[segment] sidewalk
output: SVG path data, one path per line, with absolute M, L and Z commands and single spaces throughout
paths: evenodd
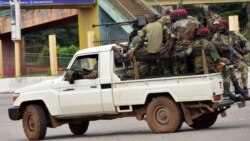
M 46 76 L 42 77 L 28 77 L 12 78 L 0 78 L 0 94 L 12 93 L 16 90 L 22 87 L 37 83 L 41 82 L 41 81 L 54 79 L 59 77 L 61 76 Z

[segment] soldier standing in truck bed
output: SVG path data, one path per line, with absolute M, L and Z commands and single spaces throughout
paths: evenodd
M 163 46 L 163 35 L 164 27 L 167 22 L 171 22 L 169 16 L 164 16 L 155 22 L 149 23 L 145 26 L 143 28 L 140 32 L 139 37 L 140 35 L 140 39 L 139 41 L 135 46 L 131 53 L 130 58 L 135 54 L 138 56 L 157 56 Z M 160 72 L 158 72 L 157 61 L 156 59 L 152 59 L 150 60 L 141 61 L 138 63 L 138 67 L 140 75 L 141 76 L 156 75 Z M 146 38 L 147 40 L 147 47 L 145 48 L 143 47 L 144 41 Z
M 171 30 L 170 40 L 168 48 L 168 50 L 165 55 L 168 59 L 170 56 L 170 54 L 177 53 L 187 49 L 187 48 L 191 43 L 193 40 L 197 30 L 199 26 L 199 22 L 192 20 L 187 18 L 188 13 L 187 12 L 185 9 L 178 9 L 180 10 L 175 10 L 171 12 L 171 19 L 173 23 L 170 30 Z M 176 75 L 186 73 L 188 72 L 187 61 L 188 60 L 184 58 L 182 59 L 173 59 L 173 73 Z
M 174 56 L 179 58 L 183 58 L 189 56 L 193 56 L 194 58 L 194 72 L 197 74 L 203 74 L 203 64 L 202 49 L 204 49 L 205 54 L 207 62 L 208 70 L 209 72 L 213 73 L 217 72 L 216 68 L 216 64 L 218 64 L 220 59 L 220 57 L 213 44 L 207 40 L 207 37 L 209 33 L 209 30 L 206 28 L 201 28 L 198 33 L 194 41 L 189 45 L 187 49 L 181 52 L 175 54 Z
M 208 16 L 210 17 L 206 17 L 207 19 L 208 29 L 209 27 L 210 32 L 214 34 L 215 33 L 217 32 L 218 28 L 219 21 L 222 19 L 220 15 L 218 15 L 214 7 L 210 6 L 208 8 Z

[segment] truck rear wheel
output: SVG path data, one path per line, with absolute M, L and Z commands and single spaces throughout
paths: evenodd
M 147 107 L 146 113 L 147 121 L 148 124 L 151 129 L 154 133 L 168 133 L 175 132 L 179 130 L 183 122 L 183 115 L 181 111 L 179 106 L 171 99 L 166 97 L 157 97 L 151 101 Z
M 216 114 L 217 115 L 204 116 L 200 118 L 193 120 L 193 124 L 188 126 L 192 127 L 194 129 L 205 129 L 210 127 L 216 122 L 218 115 Z
M 69 127 L 71 131 L 74 135 L 83 135 L 87 130 L 89 125 L 89 121 L 84 121 L 80 124 L 73 124 L 69 123 Z
M 44 139 L 45 135 L 46 135 L 47 125 L 45 113 L 42 108 L 41 106 L 37 105 L 30 105 L 26 107 L 23 114 L 23 128 L 26 135 L 29 140 L 40 140 Z

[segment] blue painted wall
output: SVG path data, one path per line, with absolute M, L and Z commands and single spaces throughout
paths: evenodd
M 108 26 L 110 27 L 101 26 L 100 29 L 101 39 L 105 39 L 109 38 L 115 40 L 120 39 L 124 39 L 128 40 L 128 38 L 129 34 L 124 31 L 120 26 Z M 100 6 L 99 15 L 100 24 L 105 23 L 113 23 L 115 22 Z

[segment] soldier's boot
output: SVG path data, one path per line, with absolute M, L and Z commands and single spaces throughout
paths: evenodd
M 240 87 L 238 81 L 234 81 L 233 84 L 235 88 L 235 94 L 241 94 L 245 99 L 249 99 L 248 92 L 248 90 L 245 90 Z
M 245 100 L 250 100 L 248 88 L 247 87 L 243 87 L 243 90 L 247 91 L 247 97 L 249 97 Z
M 236 100 L 236 96 L 231 92 L 230 91 L 230 83 L 223 83 L 224 88 L 224 92 L 223 95 L 226 96 L 227 96 L 234 101 Z
M 245 99 L 241 96 L 238 97 L 231 92 L 230 91 L 230 83 L 223 83 L 224 89 L 224 94 L 222 95 L 227 96 L 235 102 L 239 102 L 240 100 L 241 103 L 245 103 Z

